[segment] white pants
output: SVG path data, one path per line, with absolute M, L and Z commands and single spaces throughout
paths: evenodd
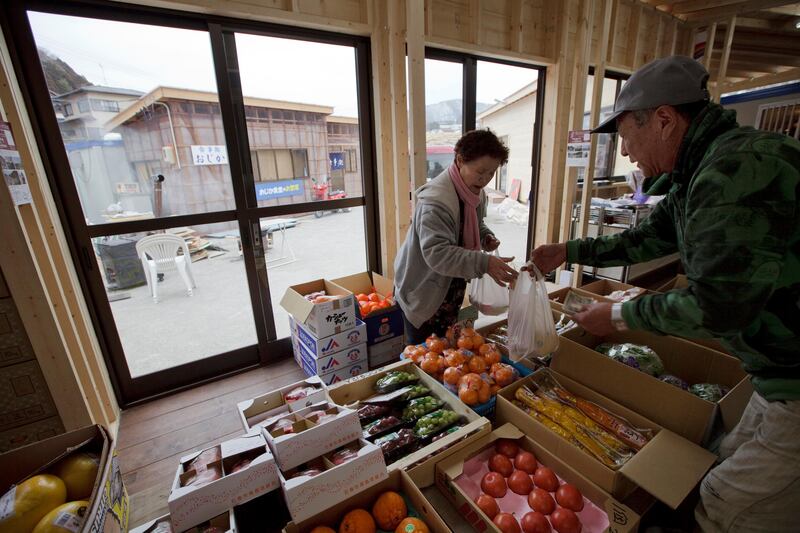
M 800 532 L 800 410 L 800 401 L 768 402 L 757 393 L 753 393 L 738 425 L 720 444 L 721 464 L 710 471 L 701 483 L 700 500 L 695 510 L 695 517 L 700 527 L 707 532 Z

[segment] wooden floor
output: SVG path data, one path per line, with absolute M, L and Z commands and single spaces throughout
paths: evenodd
M 167 513 L 167 497 L 180 457 L 195 450 L 200 450 L 241 434 L 243 429 L 236 410 L 237 403 L 306 377 L 292 358 L 273 365 L 257 369 L 125 410 L 121 418 L 117 447 L 122 475 L 128 492 L 131 512 L 129 526 L 134 527 Z

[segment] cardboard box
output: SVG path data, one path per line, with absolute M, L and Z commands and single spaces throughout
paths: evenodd
M 739 360 L 680 338 L 657 335 L 642 331 L 617 332 L 602 338 L 589 334 L 580 327 L 564 333 L 559 348 L 553 355 L 553 368 L 566 375 L 583 383 L 613 400 L 634 410 L 670 430 L 695 443 L 706 444 L 713 436 L 715 422 L 722 407 L 732 398 L 743 396 L 749 397 L 752 391 L 747 374 L 743 370 Z M 597 352 L 593 348 L 604 342 L 618 343 L 627 342 L 649 346 L 657 353 L 663 362 L 667 373 L 675 375 L 690 383 L 716 383 L 729 387 L 731 391 L 717 403 L 709 402 L 683 390 Z
M 369 346 L 397 337 L 404 337 L 404 324 L 401 310 L 396 303 L 390 307 L 374 312 L 363 318 L 367 329 L 367 342 Z M 393 294 L 394 288 L 392 280 L 376 273 L 364 272 L 355 275 L 334 279 L 333 283 L 346 289 L 354 294 L 369 294 L 373 286 L 377 293 L 382 296 Z M 355 301 L 356 312 L 359 316 L 358 302 Z
M 366 361 L 339 368 L 320 377 L 327 387 L 353 378 L 360 375 L 368 370 L 368 366 Z M 314 369 L 309 365 L 307 361 L 302 361 L 301 366 L 307 375 L 313 375 Z
M 666 283 L 656 289 L 656 292 L 667 292 L 674 289 L 679 289 L 688 287 L 688 280 L 686 276 L 682 274 L 678 274 L 672 279 Z
M 329 281 L 320 279 L 311 282 L 290 286 L 286 291 L 280 303 L 283 308 L 294 318 L 297 323 L 302 324 L 317 338 L 322 338 L 331 336 L 356 327 L 355 298 L 351 292 Z M 326 302 L 315 304 L 305 298 L 304 295 L 324 290 L 333 299 Z
M 426 499 L 409 473 L 395 470 L 389 474 L 387 478 L 379 483 L 354 494 L 346 501 L 329 507 L 315 515 L 301 522 L 290 522 L 284 529 L 284 533 L 307 533 L 317 526 L 326 525 L 336 530 L 336 527 L 346 513 L 354 508 L 362 508 L 370 510 L 378 496 L 386 491 L 394 491 L 403 494 L 416 512 L 416 516 L 424 521 L 431 533 L 450 533 L 450 530 L 427 499 Z
M 208 521 L 207 525 L 212 526 L 216 526 L 226 533 L 237 533 L 237 529 L 234 517 L 234 513 L 230 511 L 226 511 Z M 152 533 L 159 530 L 158 525 L 164 522 L 170 522 L 170 515 L 168 514 L 146 523 L 129 531 L 132 533 Z M 200 533 L 206 529 L 201 529 L 199 525 L 198 527 L 192 527 L 181 533 Z
M 562 480 L 573 485 L 589 500 L 606 513 L 609 526 L 607 530 L 622 533 L 628 533 L 637 531 L 640 518 L 634 511 L 613 498 L 610 494 L 593 483 L 571 466 L 532 439 L 524 435 L 522 431 L 512 424 L 505 424 L 491 433 L 473 441 L 460 451 L 437 463 L 436 468 L 436 483 L 440 490 L 472 525 L 476 531 L 488 530 L 499 533 L 501 532 L 492 522 L 473 502 L 474 497 L 469 497 L 455 481 L 463 472 L 465 462 L 471 458 L 482 453 L 486 448 L 493 447 L 496 440 L 502 438 L 516 440 L 520 448 L 533 453 L 539 463 L 550 468 Z
M 173 527 L 178 531 L 183 531 L 213 518 L 240 504 L 278 488 L 279 484 L 278 470 L 275 459 L 267 447 L 265 439 L 261 434 L 254 433 L 224 442 L 208 449 L 219 448 L 220 459 L 209 465 L 220 469 L 223 477 L 200 486 L 183 486 L 185 482 L 194 477 L 196 472 L 190 469 L 190 462 L 207 450 L 203 450 L 182 457 L 173 482 L 168 499 L 168 504 Z M 250 464 L 235 472 L 231 471 L 237 463 L 244 459 L 251 459 Z
M 262 428 L 262 432 L 280 469 L 286 471 L 319 456 L 360 438 L 362 433 L 357 411 L 324 402 L 287 415 L 277 417 L 267 422 Z M 273 427 L 275 423 L 283 419 L 289 419 L 293 421 L 291 434 Z M 327 415 L 333 415 L 333 418 L 318 423 L 316 415 L 311 414 L 322 411 Z
M 367 373 L 342 383 L 332 386 L 329 390 L 331 400 L 335 403 L 355 408 L 361 401 L 376 395 L 375 382 L 391 370 L 400 370 L 418 375 L 421 383 L 430 389 L 433 395 L 446 403 L 448 408 L 459 414 L 466 422 L 461 429 L 425 446 L 413 453 L 389 465 L 389 470 L 408 470 L 423 462 L 432 455 L 442 458 L 454 452 L 464 445 L 468 437 L 485 434 L 491 431 L 491 424 L 486 418 L 478 416 L 474 411 L 460 401 L 457 396 L 448 391 L 442 384 L 422 371 L 412 361 L 402 361 Z M 431 468 L 428 472 L 430 477 L 421 479 L 424 487 L 433 483 L 433 472 Z
M 510 385 L 498 392 L 496 420 L 498 424 L 510 423 L 516 426 L 538 444 L 619 500 L 623 499 L 639 486 L 675 510 L 702 478 L 716 460 L 716 456 L 635 412 L 620 405 L 588 387 L 552 369 L 543 369 Z M 626 419 L 633 427 L 652 430 L 654 434 L 651 440 L 619 469 L 613 471 L 594 457 L 561 437 L 513 404 L 516 390 L 532 381 L 544 379 L 548 374 L 554 378 L 567 390 L 606 409 L 615 415 Z
M 390 363 L 396 362 L 400 359 L 400 355 L 404 348 L 405 344 L 403 336 L 399 336 L 368 347 L 369 365 L 369 369 L 375 369 Z
M 605 297 L 616 291 L 627 291 L 631 289 L 639 289 L 642 291 L 631 299 L 634 299 L 651 292 L 643 288 L 613 280 L 604 279 L 600 279 L 581 286 L 580 289 L 583 291 Z
M 365 323 L 356 317 L 356 324 L 354 328 L 342 332 L 325 338 L 318 338 L 309 330 L 301 324 L 297 323 L 291 316 L 289 317 L 292 336 L 300 341 L 303 346 L 317 358 L 325 357 L 338 352 L 345 350 L 350 347 L 365 343 L 367 338 Z
M 252 427 L 263 421 L 285 412 L 295 411 L 328 400 L 327 389 L 322 380 L 316 376 L 309 376 L 308 378 L 264 394 L 250 400 L 239 402 L 237 406 L 245 432 L 249 432 Z M 285 402 L 284 396 L 298 387 L 315 387 L 315 391 L 304 398 L 296 401 Z
M 303 522 L 331 506 L 347 500 L 359 491 L 382 481 L 388 477 L 386 465 L 380 448 L 364 440 L 357 440 L 358 454 L 356 458 L 339 465 L 334 465 L 326 455 L 304 465 L 319 468 L 322 472 L 313 476 L 304 475 L 297 477 L 291 477 L 298 472 L 292 470 L 278 473 L 289 512 L 295 522 Z
M 100 459 L 98 473 L 89 499 L 90 508 L 79 531 L 85 533 L 100 531 L 112 533 L 120 533 L 128 531 L 129 509 L 129 501 L 120 470 L 115 446 L 107 431 L 101 426 L 95 425 L 72 431 L 19 448 L 0 455 L 0 495 L 5 494 L 11 486 L 44 471 L 72 452 L 85 451 L 97 454 Z
M 317 375 L 322 376 L 350 366 L 359 363 L 366 369 L 368 362 L 368 354 L 366 342 L 359 345 L 351 346 L 338 352 L 325 356 L 318 357 L 307 348 L 299 339 L 293 338 L 293 346 L 296 353 L 295 359 L 300 361 L 300 364 L 309 376 Z

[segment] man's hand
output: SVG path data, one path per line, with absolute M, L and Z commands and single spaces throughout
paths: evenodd
M 499 247 L 500 241 L 491 233 L 486 235 L 484 239 L 483 248 L 486 251 L 491 252 L 495 250 Z
M 541 273 L 544 275 L 554 270 L 566 261 L 567 250 L 566 243 L 560 243 L 556 244 L 548 244 L 542 245 L 533 250 L 532 255 L 532 260 Z M 533 276 L 533 272 L 530 272 L 531 276 Z
M 517 271 L 510 267 L 507 263 L 511 262 L 515 257 L 499 257 L 492 255 L 489 257 L 487 273 L 501 286 L 504 287 L 516 278 L 518 274 Z
M 607 336 L 617 331 L 612 322 L 611 317 L 611 303 L 596 303 L 584 307 L 581 311 L 572 316 L 573 320 L 591 334 L 598 336 Z

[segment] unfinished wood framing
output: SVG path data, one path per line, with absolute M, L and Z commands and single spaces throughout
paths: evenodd
M 719 66 L 716 77 L 716 83 L 714 91 L 713 99 L 715 102 L 719 102 L 720 95 L 719 90 L 720 84 L 724 83 L 727 75 L 732 43 L 736 25 L 736 16 L 732 16 L 728 22 L 725 35 L 725 41 Z
M 710 69 L 711 61 L 713 55 L 715 38 L 716 34 L 717 24 L 713 23 L 707 28 L 706 41 L 705 48 L 703 56 L 703 64 L 707 71 Z
M 427 175 L 426 137 L 425 83 L 424 49 L 425 45 L 424 26 L 424 0 L 406 0 L 407 42 L 408 79 L 409 95 L 408 103 L 409 115 L 408 127 L 410 135 L 411 165 L 410 172 L 415 190 L 425 184 Z
M 2 40 L 0 79 L 0 98 L 4 119 L 9 122 L 27 176 L 33 203 L 14 207 L 5 187 L 0 196 L 0 210 L 3 241 L 9 247 L 0 256 L 10 291 L 14 298 L 54 401 L 66 430 L 76 429 L 92 423 L 100 423 L 114 430 L 120 412 L 112 391 L 109 378 L 84 300 L 80 294 L 79 284 L 45 175 L 30 123 L 4 40 Z

